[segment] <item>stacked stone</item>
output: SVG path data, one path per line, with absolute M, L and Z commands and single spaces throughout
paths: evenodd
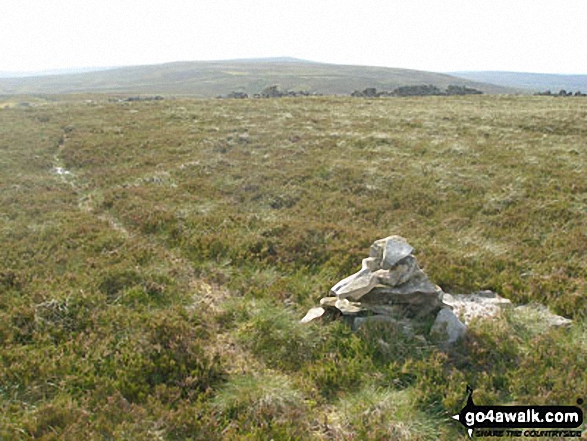
M 369 257 L 363 259 L 361 270 L 350 276 L 345 278 L 332 287 L 328 296 L 321 299 L 319 307 L 312 308 L 300 322 L 306 323 L 324 316 L 342 317 L 351 323 L 355 329 L 369 321 L 382 321 L 394 323 L 400 326 L 405 334 L 411 334 L 415 325 L 435 318 L 429 335 L 441 346 L 451 345 L 464 335 L 468 324 L 474 319 L 483 319 L 499 316 L 504 308 L 512 308 L 510 301 L 490 291 L 482 291 L 471 294 L 445 294 L 440 287 L 430 282 L 413 255 L 414 249 L 401 236 L 390 236 L 374 242 L 370 249 Z M 531 312 L 539 321 L 546 323 L 548 327 L 570 325 L 570 320 L 553 314 L 544 307 L 528 305 L 512 309 L 528 316 Z
M 374 320 L 382 320 L 380 316 L 398 318 L 402 317 L 419 318 L 436 314 L 443 306 L 443 291 L 436 285 L 432 284 L 420 268 L 413 254 L 414 249 L 401 236 L 391 236 L 372 243 L 369 258 L 363 259 L 360 271 L 342 280 L 332 287 L 330 295 L 322 299 L 319 307 L 310 310 L 302 322 L 308 322 L 322 316 L 328 311 L 344 315 L 350 319 L 367 316 Z M 363 323 L 366 319 L 361 319 L 358 323 Z

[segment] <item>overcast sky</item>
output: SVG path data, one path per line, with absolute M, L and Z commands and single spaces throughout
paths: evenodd
M 555 73 L 587 73 L 587 0 L 364 0 L 360 1 L 302 0 L 288 1 L 248 0 L 0 0 L 0 71 L 33 71 L 71 67 L 136 65 L 191 60 L 210 60 L 288 56 L 323 62 L 408 68 L 432 71 L 481 70 L 500 70 Z

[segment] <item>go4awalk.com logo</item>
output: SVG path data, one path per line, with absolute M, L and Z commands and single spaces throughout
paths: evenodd
M 474 434 L 478 436 L 513 437 L 544 437 L 548 438 L 563 437 L 581 437 L 581 431 L 576 429 L 583 424 L 583 413 L 580 407 L 574 406 L 523 406 L 519 405 L 511 406 L 478 406 L 473 403 L 473 389 L 467 386 L 468 397 L 466 406 L 452 418 L 460 422 L 467 430 L 469 437 Z M 577 405 L 583 404 L 583 399 L 577 399 Z

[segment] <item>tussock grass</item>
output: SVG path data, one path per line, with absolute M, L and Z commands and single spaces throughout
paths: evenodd
M 366 386 L 354 394 L 349 394 L 339 400 L 335 406 L 336 412 L 330 415 L 330 429 L 334 437 L 341 439 L 356 437 L 363 439 L 426 440 L 439 439 L 438 426 L 442 421 L 420 412 L 416 409 L 409 389 L 399 391 L 391 389 L 376 388 L 372 386 Z
M 309 426 L 307 410 L 300 393 L 294 389 L 287 378 L 275 373 L 269 375 L 255 376 L 244 376 L 232 378 L 221 388 L 211 404 L 227 427 L 223 428 L 222 435 L 229 439 L 238 439 L 246 434 L 251 437 L 277 437 L 281 439 L 302 439 L 309 431 Z

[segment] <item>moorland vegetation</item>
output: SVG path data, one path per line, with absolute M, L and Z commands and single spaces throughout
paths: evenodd
M 528 96 L 466 96 L 363 99 L 312 97 L 254 100 L 175 99 L 118 101 L 105 96 L 0 97 L 0 439 L 276 439 L 466 439 L 463 429 L 449 418 L 463 407 L 467 383 L 475 388 L 476 404 L 574 404 L 587 389 L 586 276 L 587 272 L 587 101 Z M 429 279 L 453 293 L 490 289 L 518 304 L 538 302 L 575 321 L 569 329 L 549 329 L 534 316 L 507 314 L 497 320 L 473 322 L 467 336 L 449 354 L 416 336 L 406 336 L 382 322 L 353 331 L 342 323 L 300 325 L 299 320 L 336 281 L 356 271 L 371 242 L 392 233 L 407 237 Z

